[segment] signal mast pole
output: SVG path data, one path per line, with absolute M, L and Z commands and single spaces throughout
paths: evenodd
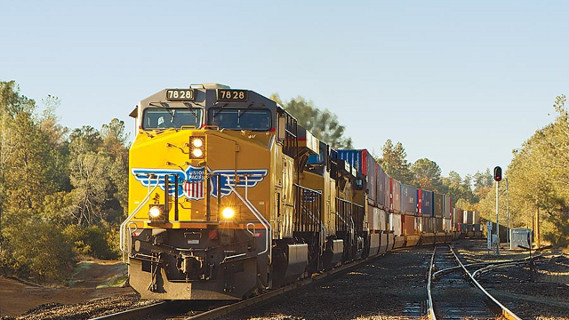
M 496 166 L 494 169 L 494 178 L 496 182 L 496 222 L 497 226 L 496 231 L 496 239 L 497 245 L 496 250 L 496 254 L 499 255 L 500 253 L 499 246 L 500 248 L 500 236 L 499 229 L 500 231 L 499 218 L 499 183 L 502 179 L 502 170 L 500 166 Z
M 496 241 L 497 245 L 496 250 L 496 254 L 499 255 L 500 253 L 499 248 L 500 244 L 500 240 L 499 227 L 500 229 L 499 220 L 499 181 L 496 181 L 496 221 L 497 226 L 496 231 Z
M 507 219 L 507 243 L 509 244 L 511 240 L 510 237 L 510 222 L 509 203 L 509 192 L 508 179 L 506 176 L 506 201 Z M 510 247 L 511 249 L 511 246 Z

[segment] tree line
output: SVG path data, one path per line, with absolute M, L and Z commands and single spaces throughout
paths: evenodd
M 105 259 L 118 257 L 118 236 L 117 227 L 125 216 L 128 196 L 128 136 L 123 122 L 115 119 L 97 129 L 87 126 L 71 130 L 58 123 L 55 111 L 60 102 L 58 98 L 49 95 L 42 101 L 43 111 L 39 111 L 39 103 L 21 94 L 15 81 L 0 82 L 0 270 L 3 275 L 24 277 L 40 281 L 47 280 L 63 280 L 73 266 L 74 261 L 82 255 Z
M 553 108 L 555 115 L 553 122 L 538 130 L 522 144 L 521 148 L 513 150 L 513 159 L 506 169 L 505 176 L 508 180 L 508 191 L 503 179 L 499 186 L 499 204 L 500 220 L 502 225 L 506 224 L 506 212 L 510 211 L 510 223 L 512 228 L 529 228 L 537 232 L 538 218 L 539 216 L 541 239 L 555 245 L 564 246 L 569 246 L 569 116 L 565 95 L 560 95 L 554 101 Z M 489 192 L 479 205 L 482 216 L 492 221 L 496 220 L 495 206 L 496 197 L 495 192 Z

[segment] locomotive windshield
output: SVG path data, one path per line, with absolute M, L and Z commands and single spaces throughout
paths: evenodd
M 226 109 L 214 108 L 209 110 L 209 124 L 217 126 L 222 129 L 242 130 L 263 131 L 267 131 L 272 128 L 271 121 L 271 111 L 264 109 Z
M 164 129 L 173 128 L 192 127 L 197 128 L 201 127 L 201 117 L 202 111 L 201 109 L 175 108 L 150 108 L 144 110 L 142 129 Z

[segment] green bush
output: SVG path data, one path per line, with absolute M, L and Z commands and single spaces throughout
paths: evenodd
M 41 220 L 28 217 L 23 217 L 16 223 L 11 223 L 3 230 L 5 238 L 2 260 L 9 265 L 5 266 L 13 271 L 16 275 L 34 279 L 43 280 L 64 280 L 67 274 L 72 270 L 75 256 L 71 246 L 61 232 L 59 228 Z
M 75 225 L 70 225 L 65 228 L 63 233 L 69 242 L 73 244 L 73 251 L 79 255 L 90 256 L 99 259 L 114 259 L 118 258 L 117 245 L 113 243 L 114 239 L 112 232 L 108 231 L 108 229 L 97 226 L 84 227 Z

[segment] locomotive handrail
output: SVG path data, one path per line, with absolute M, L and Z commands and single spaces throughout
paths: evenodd
M 127 225 L 130 221 L 143 207 L 147 203 L 150 198 L 150 196 L 159 185 L 158 180 L 155 186 L 151 190 L 150 187 L 151 184 L 150 179 L 151 179 L 149 176 L 149 190 L 146 196 L 143 200 L 133 211 L 125 220 L 120 227 L 120 242 L 119 246 L 122 253 L 123 262 L 125 262 L 125 253 L 127 250 L 125 243 Z
M 262 224 L 266 231 L 266 243 L 265 250 L 258 253 L 259 256 L 268 252 L 268 257 L 269 265 L 271 262 L 272 248 L 270 244 L 270 237 L 272 237 L 272 229 L 270 223 L 265 218 L 254 206 L 248 199 L 248 176 L 244 174 L 245 180 L 245 198 L 240 194 L 237 191 L 232 184 L 228 183 L 227 187 L 231 189 L 236 195 Z M 228 178 L 235 175 L 230 175 L 219 174 L 219 175 Z M 233 258 L 231 257 L 225 257 L 228 258 Z
M 308 208 L 304 207 L 303 208 L 304 210 L 307 214 L 315 223 L 320 224 L 321 229 L 320 240 L 320 245 L 321 249 L 324 249 L 325 247 L 325 241 L 327 234 L 327 230 L 323 222 L 321 222 L 321 220 L 314 216 L 314 215 Z

